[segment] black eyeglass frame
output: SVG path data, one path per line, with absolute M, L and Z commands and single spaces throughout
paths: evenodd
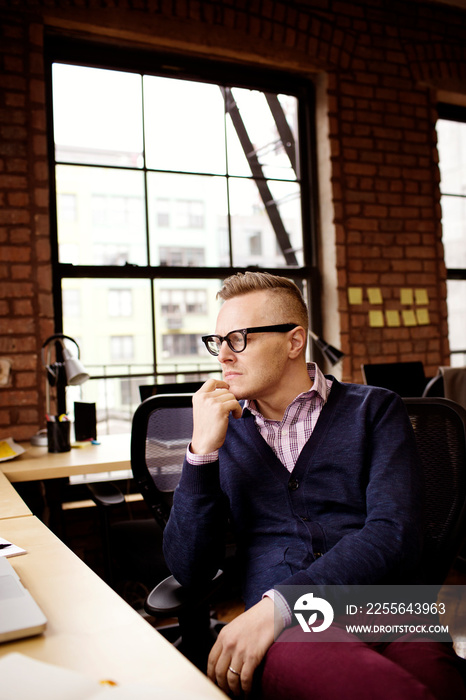
M 202 336 L 202 339 L 209 353 L 214 356 L 218 356 L 223 342 L 226 341 L 229 348 L 236 353 L 241 353 L 246 349 L 247 343 L 247 336 L 249 333 L 264 332 L 276 332 L 283 333 L 288 332 L 298 327 L 299 324 L 293 323 L 288 323 L 282 324 L 231 330 L 227 335 L 223 337 L 219 335 L 213 334 Z M 235 333 L 239 333 L 242 334 L 244 342 L 244 347 L 238 351 L 233 347 L 229 336 Z M 210 349 L 208 343 L 213 339 L 218 339 L 217 352 L 214 352 Z

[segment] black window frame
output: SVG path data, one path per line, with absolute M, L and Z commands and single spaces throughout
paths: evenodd
M 287 72 L 200 58 L 190 55 L 164 53 L 159 50 L 100 42 L 49 31 L 45 37 L 44 48 L 47 100 L 47 132 L 49 159 L 51 254 L 53 282 L 53 303 L 56 333 L 63 332 L 62 280 L 71 278 L 122 279 L 182 279 L 189 284 L 189 279 L 222 279 L 236 272 L 249 269 L 264 270 L 296 280 L 306 280 L 308 306 L 311 326 L 318 334 L 321 328 L 320 285 L 317 249 L 317 207 L 315 117 L 315 86 L 310 78 Z M 207 267 L 115 265 L 78 265 L 59 262 L 55 170 L 56 166 L 53 127 L 52 88 L 52 65 L 57 62 L 92 67 L 207 82 L 293 95 L 298 98 L 299 142 L 303 250 L 304 265 L 293 267 L 265 268 L 255 267 Z M 152 332 L 155 340 L 155 310 L 154 287 L 151 284 Z M 157 377 L 156 342 L 153 343 L 153 373 L 147 376 Z M 91 376 L 92 379 L 120 377 L 125 379 L 126 375 Z
M 466 124 L 466 106 L 457 105 L 440 102 L 437 105 L 437 114 L 439 119 L 458 122 Z M 447 280 L 466 281 L 466 267 L 462 268 L 452 268 L 446 266 L 446 276 Z M 465 349 L 450 350 L 450 355 L 465 355 Z M 440 191 L 440 196 L 454 196 L 466 199 L 466 195 L 453 195 L 447 192 Z
M 444 119 L 444 120 L 461 122 L 466 124 L 466 107 L 444 103 L 438 103 L 437 108 L 437 112 L 439 119 Z M 454 280 L 466 280 L 466 267 L 464 268 L 446 268 L 447 275 L 447 279 Z M 448 193 L 441 193 L 441 197 L 446 194 L 448 197 Z

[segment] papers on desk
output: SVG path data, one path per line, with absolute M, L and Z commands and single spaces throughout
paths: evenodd
M 20 547 L 1 537 L 0 538 L 0 556 L 9 557 L 17 556 L 18 555 L 25 554 L 26 550 Z
M 113 684 L 109 681 L 96 681 L 78 672 L 45 663 L 18 653 L 11 653 L 0 659 L 0 700 L 64 700 L 124 700 L 202 700 L 201 696 L 182 691 L 145 683 L 134 682 L 121 685 Z
M 14 442 L 13 438 L 9 437 L 0 441 L 0 462 L 9 460 L 14 458 L 25 452 L 24 448 L 18 444 Z

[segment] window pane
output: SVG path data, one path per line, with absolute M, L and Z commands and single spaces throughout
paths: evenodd
M 66 194 L 69 202 L 74 196 L 76 216 L 72 220 L 68 215 L 62 216 L 62 208 L 58 207 L 58 227 L 59 261 L 77 264 L 108 265 L 122 265 L 127 262 L 142 265 L 147 265 L 145 225 L 144 184 L 143 172 L 116 170 L 106 168 L 59 165 L 56 169 L 57 197 Z
M 108 293 L 108 311 L 110 317 L 128 317 L 132 315 L 133 311 L 133 294 L 132 289 L 123 289 L 110 289 Z
M 441 177 L 442 235 L 445 253 L 445 261 L 447 268 L 464 269 L 466 274 L 466 123 L 440 119 L 437 124 L 439 159 Z M 463 366 L 466 361 L 466 326 L 464 322 L 466 297 L 466 280 L 447 280 L 447 296 L 450 349 L 452 353 L 450 362 L 454 366 Z
M 439 120 L 437 123 L 438 147 L 440 157 L 441 189 L 442 193 L 466 195 L 466 123 L 457 122 L 446 120 Z
M 141 76 L 137 74 L 55 63 L 52 68 L 53 74 L 53 107 L 56 160 L 65 162 L 101 164 L 138 167 L 142 167 L 142 151 L 143 147 L 142 130 L 142 109 Z
M 187 175 L 148 173 L 149 224 L 150 238 L 150 259 L 152 265 L 161 265 L 191 267 L 196 266 L 217 266 L 229 259 L 228 252 L 225 248 L 228 238 L 226 233 L 228 216 L 227 212 L 226 183 L 224 178 Z
M 79 341 L 83 363 L 94 378 L 79 387 L 68 387 L 68 406 L 73 398 L 96 402 L 100 433 L 130 429 L 131 416 L 139 401 L 139 385 L 167 381 L 186 381 L 220 375 L 218 362 L 206 350 L 200 339 L 203 334 L 214 331 L 219 303 L 215 297 L 221 281 L 200 278 L 195 268 L 229 268 L 232 275 L 238 267 L 286 268 L 303 264 L 297 117 L 299 100 L 293 96 L 231 86 L 226 68 L 224 84 L 211 83 L 207 73 L 194 80 L 144 75 L 144 57 L 141 53 L 140 72 L 128 72 L 52 63 L 52 79 L 58 234 L 58 262 L 95 266 L 94 278 L 67 278 L 70 268 L 59 264 L 55 271 L 62 280 L 63 320 L 64 332 Z M 120 280 L 99 278 L 98 265 L 123 266 Z M 174 267 L 168 280 L 158 277 L 157 266 Z M 147 274 L 146 280 L 130 276 Z
M 156 305 L 156 323 L 157 371 L 166 374 L 173 374 L 191 372 L 206 372 L 219 369 L 219 364 L 210 356 L 200 337 L 215 328 L 216 319 L 220 304 L 216 299 L 216 295 L 221 286 L 220 280 L 170 280 L 158 280 L 154 282 Z
M 161 170 L 225 174 L 224 101 L 219 87 L 216 85 L 151 76 L 144 76 L 145 141 L 147 168 Z
M 443 240 L 445 251 L 445 259 L 447 268 L 466 268 L 466 195 L 464 198 L 447 196 L 443 196 L 441 201 L 442 207 L 442 220 Z
M 295 171 L 296 164 L 297 124 L 297 99 L 291 96 L 270 95 L 268 103 L 265 93 L 255 90 L 233 88 L 230 93 L 239 111 L 240 117 L 259 163 L 264 177 L 295 180 L 297 175 Z M 234 175 L 251 175 L 251 169 L 245 154 L 251 152 L 242 139 L 240 130 L 236 125 L 236 121 L 229 112 L 227 123 L 228 155 L 228 172 Z M 285 121 L 291 135 L 283 144 L 277 123 Z
M 230 197 L 233 257 L 233 266 L 256 265 L 262 267 L 283 267 L 289 264 L 302 264 L 302 241 L 299 190 L 297 183 L 277 182 L 269 181 L 268 185 L 272 199 L 266 208 L 254 181 L 230 178 Z M 278 235 L 274 227 L 280 232 L 283 225 L 289 241 L 283 243 L 284 253 L 278 242 Z M 260 232 L 260 246 L 251 243 L 251 237 L 258 237 Z M 276 209 L 271 206 L 274 202 Z
M 463 351 L 464 355 L 459 362 L 453 362 L 455 355 L 452 355 L 452 364 L 462 366 L 466 364 L 466 334 L 465 311 L 466 289 L 466 280 L 447 280 L 447 287 L 448 318 L 449 326 L 449 338 L 451 351 Z
M 147 365 L 153 362 L 150 280 L 80 279 L 65 279 L 62 283 L 64 298 L 78 297 L 80 314 L 69 315 L 64 312 L 64 333 L 78 340 L 81 351 L 81 358 L 90 375 L 105 375 L 114 374 L 121 369 L 120 364 L 129 361 L 124 367 L 124 374 L 136 374 L 141 371 L 147 371 Z M 131 314 L 128 313 L 128 300 L 131 296 Z M 119 297 L 119 305 L 114 301 Z

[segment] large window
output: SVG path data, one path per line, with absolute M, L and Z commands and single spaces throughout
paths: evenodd
M 439 105 L 439 119 L 437 126 L 441 179 L 441 195 L 443 239 L 447 272 L 447 295 L 449 326 L 449 338 L 451 354 L 451 365 L 462 366 L 466 364 L 466 271 L 466 108 L 454 107 L 450 105 Z
M 93 379 L 79 390 L 82 399 L 97 402 L 98 414 L 119 426 L 131 417 L 134 406 L 128 406 L 129 382 L 134 384 L 202 379 L 218 371 L 218 366 L 204 350 L 199 337 L 214 328 L 218 307 L 215 296 L 224 277 L 248 266 L 291 276 L 307 295 L 311 292 L 313 199 L 310 186 L 312 142 L 312 85 L 281 74 L 238 73 L 234 68 L 154 55 L 64 42 L 55 38 L 47 43 L 50 84 L 50 122 L 51 170 L 56 200 L 53 241 L 57 330 L 80 340 L 81 358 Z

